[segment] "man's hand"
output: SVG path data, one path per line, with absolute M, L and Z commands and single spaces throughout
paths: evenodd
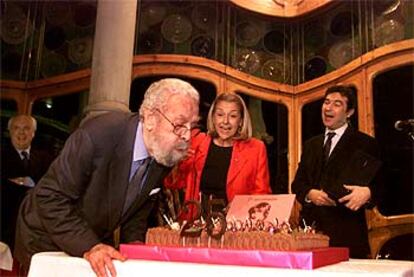
M 108 277 L 106 268 L 110 271 L 110 276 L 115 277 L 116 275 L 116 271 L 111 259 L 121 260 L 119 261 L 124 261 L 127 259 L 121 253 L 111 246 L 100 243 L 93 247 L 88 251 L 84 253 L 83 257 L 89 262 L 93 270 L 98 277 Z
M 345 206 L 353 211 L 356 211 L 360 209 L 364 204 L 368 202 L 371 197 L 371 192 L 369 188 L 369 187 L 362 186 L 348 185 L 344 185 L 345 188 L 351 191 L 352 192 L 343 197 L 338 200 L 340 203 L 344 203 Z
M 330 198 L 329 197 L 323 190 L 312 189 L 308 192 L 307 197 L 314 205 L 319 206 L 336 206 L 336 205 L 335 201 Z

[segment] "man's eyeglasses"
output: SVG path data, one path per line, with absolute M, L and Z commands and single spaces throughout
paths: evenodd
M 161 114 L 163 118 L 167 120 L 173 127 L 173 133 L 178 136 L 181 137 L 187 134 L 187 132 L 190 132 L 192 128 L 190 128 L 184 125 L 180 124 L 175 124 L 163 113 L 158 109 L 154 109 Z

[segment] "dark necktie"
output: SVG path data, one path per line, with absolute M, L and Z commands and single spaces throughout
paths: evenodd
M 22 161 L 23 165 L 24 172 L 28 175 L 29 171 L 29 155 L 27 151 L 22 151 L 21 154 L 23 157 Z
M 331 150 L 332 138 L 337 134 L 334 132 L 329 132 L 327 135 L 327 139 L 323 147 L 324 159 L 325 164 L 329 158 L 330 148 Z
M 134 201 L 140 192 L 142 188 L 143 179 L 144 177 L 151 160 L 150 158 L 148 158 L 141 160 L 137 161 L 139 164 L 137 170 L 136 170 L 134 175 L 131 179 L 128 185 L 126 198 L 124 204 L 123 211 L 123 215 L 127 211 Z

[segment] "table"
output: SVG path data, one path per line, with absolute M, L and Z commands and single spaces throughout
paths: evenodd
M 166 262 L 143 260 L 127 260 L 126 262 L 114 261 L 118 276 L 122 277 L 131 276 L 154 276 L 183 277 L 189 276 L 206 277 L 216 276 L 259 277 L 274 277 L 278 274 L 284 274 L 281 276 L 351 276 L 399 276 L 410 277 L 414 276 L 414 262 L 406 261 L 352 259 L 348 261 L 311 270 L 287 269 L 258 267 L 236 266 L 187 263 L 177 262 Z M 95 276 L 88 262 L 84 258 L 71 257 L 62 252 L 43 252 L 33 256 L 29 272 L 29 277 L 50 277 L 54 276 L 65 277 L 70 277 L 74 276 L 91 277 Z

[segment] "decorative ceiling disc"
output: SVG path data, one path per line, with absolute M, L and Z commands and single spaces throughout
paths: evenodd
M 251 47 L 256 45 L 260 40 L 263 34 L 263 30 L 261 29 L 259 25 L 254 22 L 246 21 L 245 21 L 236 25 L 236 41 L 241 45 L 247 47 Z
M 262 76 L 266 79 L 281 83 L 285 83 L 290 77 L 290 63 L 288 59 L 282 55 L 275 55 L 264 63 L 261 69 Z
M 264 46 L 265 50 L 271 53 L 277 54 L 282 53 L 285 49 L 289 48 L 288 44 L 289 44 L 287 37 L 285 35 L 282 30 L 274 30 L 270 31 L 264 36 L 263 41 Z
M 328 59 L 330 64 L 335 68 L 339 68 L 352 60 L 357 56 L 358 56 L 359 50 L 359 43 L 354 42 L 352 41 L 354 40 L 350 39 L 349 40 L 341 41 L 335 44 L 329 49 L 328 54 Z
M 144 6 L 142 11 L 141 16 L 142 17 L 141 22 L 145 22 L 148 26 L 152 26 L 162 22 L 162 21 L 165 17 L 167 12 L 166 6 L 161 4 L 154 3 L 150 3 L 150 4 Z
M 383 0 L 381 1 L 376 1 L 374 5 L 373 4 L 374 13 L 377 15 L 388 15 L 396 11 L 401 5 L 401 1 L 399 0 Z
M 215 42 L 213 38 L 207 35 L 201 35 L 193 39 L 193 40 L 191 44 L 191 53 L 196 56 L 199 56 L 207 58 L 211 58 L 214 56 L 215 52 Z
M 161 31 L 164 38 L 168 41 L 175 44 L 180 43 L 187 41 L 190 37 L 192 32 L 192 25 L 187 17 L 179 14 L 174 14 L 167 17 L 163 22 L 161 27 Z
M 327 65 L 326 61 L 323 57 L 319 56 L 314 56 L 307 60 L 304 68 L 305 76 L 305 80 L 308 81 L 316 78 L 321 76 L 325 74 L 327 70 Z
M 202 30 L 207 31 L 211 31 L 215 30 L 217 21 L 217 10 L 214 5 L 208 4 L 200 4 L 195 7 L 192 12 L 191 17 L 192 20 L 195 25 L 196 26 Z
M 241 49 L 237 54 L 234 61 L 233 62 L 233 67 L 234 67 L 238 70 L 251 74 L 256 72 L 260 67 L 260 58 L 259 54 L 255 51 L 247 49 Z
M 404 39 L 404 27 L 401 23 L 394 19 L 390 19 L 388 20 L 383 20 L 379 22 L 376 26 L 375 31 L 375 45 L 378 47 L 386 45 L 393 42 L 399 41 L 403 39 Z
M 18 44 L 23 43 L 32 32 L 33 31 L 31 22 L 30 21 L 23 12 L 17 5 L 8 4 L 7 9 L 3 15 L 0 20 L 0 29 L 1 37 L 6 43 L 15 45 Z
M 329 30 L 332 36 L 341 37 L 351 36 L 353 28 L 357 28 L 359 21 L 358 17 L 356 14 L 349 10 L 343 9 L 345 8 L 341 8 L 337 10 L 336 10 L 328 20 L 329 24 Z
M 76 38 L 70 41 L 69 44 L 68 53 L 68 57 L 70 61 L 76 64 L 82 65 L 90 63 L 92 56 L 93 46 L 93 42 L 92 38 L 88 37 L 84 37 L 82 38 Z

